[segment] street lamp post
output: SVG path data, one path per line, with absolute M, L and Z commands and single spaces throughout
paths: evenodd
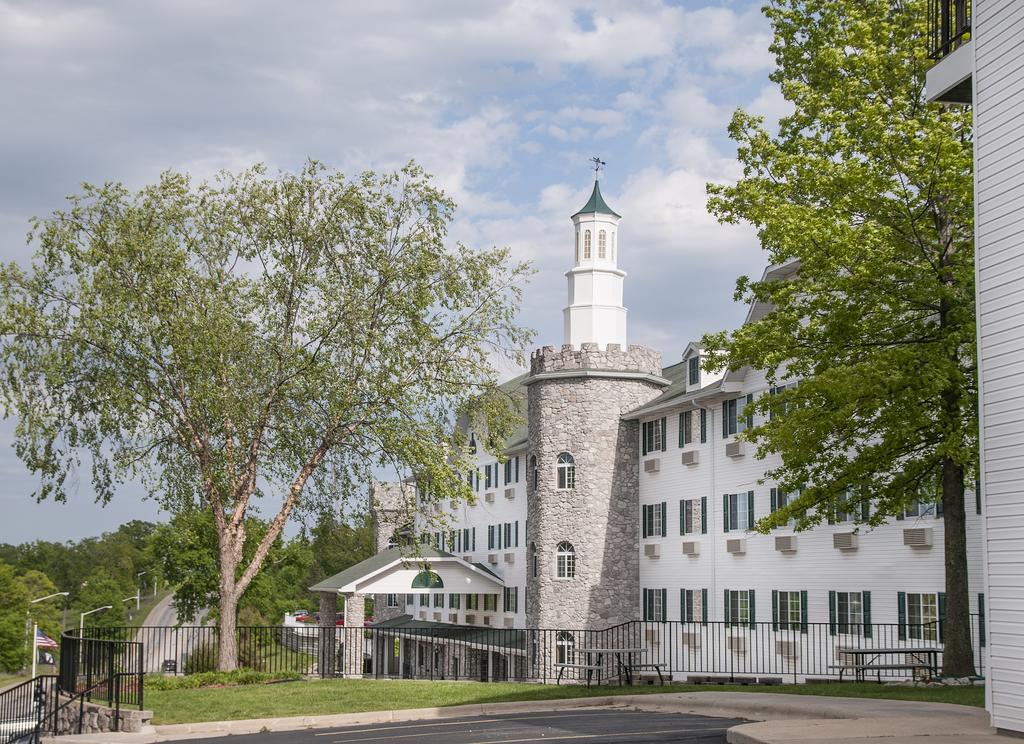
M 104 610 L 113 608 L 110 604 L 102 607 L 95 608 L 86 612 L 80 613 L 79 639 L 81 639 L 83 635 L 84 631 L 84 617 L 91 614 Z
M 137 572 L 137 593 L 136 610 L 138 611 L 140 608 L 140 597 L 142 589 L 141 577 L 149 572 L 148 570 L 146 571 Z
M 31 611 L 29 606 L 26 611 L 26 651 L 28 648 L 31 635 L 32 658 L 31 660 L 33 671 L 32 677 L 35 677 L 34 671 L 35 665 L 35 640 L 33 635 L 31 617 Z M 55 597 L 62 596 L 66 599 L 69 595 L 69 592 L 59 592 L 44 596 L 30 601 L 29 605 L 35 604 Z

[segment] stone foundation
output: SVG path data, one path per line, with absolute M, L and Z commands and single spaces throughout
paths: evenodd
M 80 709 L 79 703 L 75 702 L 61 709 L 57 715 L 56 735 L 87 734 L 107 733 L 116 730 L 127 733 L 140 733 L 143 727 L 151 724 L 153 711 L 121 708 L 118 724 L 115 728 L 115 712 L 113 708 L 86 701 Z M 70 700 L 69 696 L 59 695 L 59 704 L 64 704 Z M 79 717 L 81 709 L 81 729 L 79 732 Z

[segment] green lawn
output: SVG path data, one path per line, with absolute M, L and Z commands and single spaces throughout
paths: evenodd
M 29 678 L 28 675 L 13 675 L 0 673 L 0 688 L 2 688 L 13 685 L 17 683 L 25 681 Z
M 288 716 L 328 714 L 501 702 L 560 699 L 602 695 L 683 692 L 731 691 L 918 700 L 953 703 L 983 707 L 984 687 L 917 688 L 888 686 L 871 683 L 816 684 L 767 686 L 713 685 L 684 685 L 623 687 L 615 686 L 586 687 L 511 683 L 441 682 L 388 680 L 324 680 L 235 687 L 145 691 L 145 707 L 154 711 L 154 723 L 162 724 Z

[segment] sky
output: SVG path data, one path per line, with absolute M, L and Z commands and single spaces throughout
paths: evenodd
M 34 250 L 25 238 L 31 216 L 47 216 L 84 182 L 120 181 L 137 189 L 168 169 L 185 170 L 198 180 L 261 162 L 276 170 L 296 171 L 311 156 L 348 174 L 396 168 L 414 158 L 459 204 L 450 238 L 477 247 L 509 246 L 515 259 L 530 260 L 537 271 L 525 293 L 520 323 L 537 331 L 537 345 L 562 343 L 562 311 L 574 247 L 570 216 L 585 203 L 594 179 L 588 159 L 596 154 L 608 163 L 600 179 L 605 200 L 621 216 L 618 265 L 625 270 L 630 341 L 659 349 L 666 364 L 676 361 L 689 340 L 741 323 L 746 309 L 732 300 L 736 277 L 761 274 L 765 257 L 750 226 L 721 226 L 706 211 L 705 184 L 731 182 L 741 174 L 725 128 L 737 107 L 762 115 L 772 125 L 788 107 L 771 81 L 770 29 L 759 11 L 761 0 L 638 0 L 583 2 L 572 0 L 461 0 L 342 2 L 209 0 L 0 0 L 0 260 L 26 263 Z M 38 482 L 18 460 L 11 445 L 16 421 L 0 423 L 0 542 L 76 539 L 114 528 L 126 519 L 165 519 L 137 485 L 128 484 L 105 509 L 95 504 L 86 473 L 67 504 L 36 504 L 30 497 Z

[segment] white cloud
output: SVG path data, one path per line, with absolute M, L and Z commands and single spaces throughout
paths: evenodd
M 755 99 L 746 106 L 748 112 L 764 117 L 766 125 L 774 131 L 777 127 L 778 121 L 783 117 L 791 114 L 794 110 L 792 103 L 784 98 L 778 86 L 774 84 L 770 84 L 763 87 Z

